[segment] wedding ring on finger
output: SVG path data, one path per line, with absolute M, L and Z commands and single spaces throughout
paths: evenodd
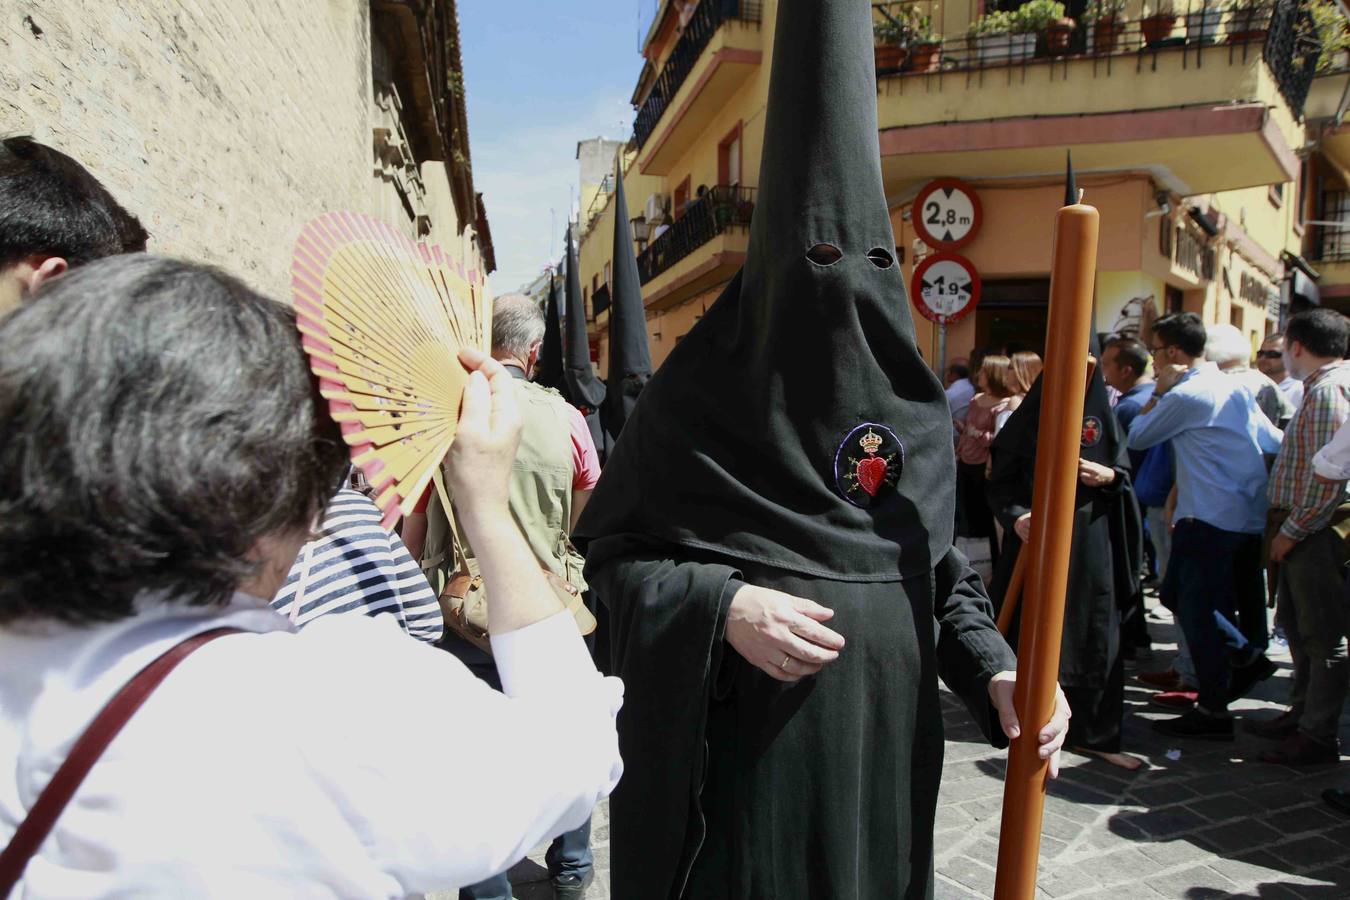
M 783 661 L 779 664 L 779 668 L 786 671 L 791 658 L 791 654 L 785 654 Z

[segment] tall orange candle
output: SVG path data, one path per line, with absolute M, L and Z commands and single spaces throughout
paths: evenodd
M 1095 208 L 1075 202 L 1062 208 L 1057 215 L 1051 278 L 1047 343 L 1033 496 L 1030 540 L 1022 553 L 1030 555 L 1020 633 L 1015 703 L 1022 731 L 1010 746 L 1003 804 L 995 900 L 1033 900 L 1035 892 L 1048 763 L 1038 757 L 1039 731 L 1054 713 L 1070 553 L 1085 391 L 1083 372 L 1089 342 L 1100 216 Z

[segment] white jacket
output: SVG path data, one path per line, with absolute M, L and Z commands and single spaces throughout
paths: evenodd
M 168 676 L 97 763 L 20 881 L 15 898 L 164 897 L 394 897 L 474 883 L 508 868 L 542 840 L 579 826 L 615 785 L 622 771 L 614 722 L 622 697 L 622 684 L 596 673 L 570 615 L 564 613 L 492 640 L 505 694 L 490 690 L 450 654 L 411 639 L 388 617 L 332 616 L 297 633 L 262 601 L 238 593 L 227 608 L 208 609 L 159 604 L 128 620 L 82 627 L 45 623 L 0 628 L 0 844 L 6 843 L 79 734 L 111 696 L 148 662 L 191 634 L 230 624 L 255 633 L 224 636 L 198 650 Z

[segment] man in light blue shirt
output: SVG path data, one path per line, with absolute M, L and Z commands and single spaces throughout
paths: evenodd
M 1260 556 L 1260 536 L 1265 527 L 1267 474 L 1263 454 L 1277 452 L 1283 435 L 1259 409 L 1249 389 L 1203 360 L 1206 333 L 1201 319 L 1193 313 L 1177 313 L 1159 319 L 1153 326 L 1152 350 L 1157 380 L 1153 396 L 1130 425 L 1129 449 L 1143 450 L 1170 439 L 1174 450 L 1178 499 L 1165 589 L 1177 603 L 1178 619 L 1195 665 L 1199 687 L 1196 708 L 1176 719 L 1155 722 L 1155 729 L 1175 736 L 1233 740 L 1233 724 L 1226 711 L 1230 695 L 1229 664 L 1220 628 L 1232 621 L 1238 593 L 1262 590 L 1258 573 L 1245 563 Z M 1250 664 L 1241 679 L 1266 676 L 1273 670 L 1257 646 L 1242 662 Z M 1235 634 L 1229 642 L 1246 643 Z

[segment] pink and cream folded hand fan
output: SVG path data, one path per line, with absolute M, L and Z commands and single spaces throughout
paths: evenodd
M 386 528 L 413 509 L 453 441 L 467 374 L 456 358 L 462 346 L 490 351 L 491 304 L 481 274 L 464 268 L 436 246 L 410 240 L 380 220 L 359 213 L 329 213 L 306 224 L 297 240 L 293 262 L 293 294 L 302 341 L 331 412 L 351 449 L 353 462 L 373 485 Z

